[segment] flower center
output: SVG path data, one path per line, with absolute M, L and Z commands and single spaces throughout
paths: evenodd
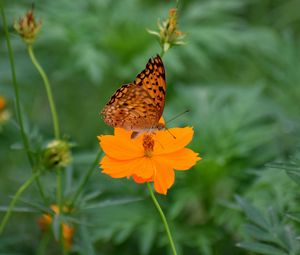
M 152 154 L 154 146 L 154 141 L 151 134 L 145 134 L 143 138 L 143 142 L 144 154 L 146 157 L 152 157 Z

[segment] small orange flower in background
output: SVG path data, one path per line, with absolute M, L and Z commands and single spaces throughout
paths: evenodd
M 0 125 L 5 123 L 9 120 L 11 115 L 9 110 L 8 110 L 6 106 L 7 106 L 6 100 L 5 97 L 4 97 L 0 95 Z
M 0 96 L 0 110 L 1 112 L 4 108 L 5 110 L 6 102 L 6 101 L 4 97 L 2 96 Z
M 65 247 L 68 251 L 71 247 L 72 243 L 72 239 L 74 232 L 74 228 L 67 224 L 68 223 L 63 223 L 62 226 L 62 233 Z M 53 216 L 49 214 L 44 214 L 38 219 L 38 223 L 42 231 L 47 231 L 49 228 L 52 222 L 53 218 Z M 52 211 L 56 214 L 59 214 L 59 207 L 56 205 L 51 205 L 50 207 Z M 69 211 L 68 210 L 66 207 L 62 210 L 65 212 Z
M 98 136 L 100 146 L 106 154 L 101 161 L 100 165 L 103 170 L 102 172 L 114 178 L 133 177 L 134 181 L 138 183 L 150 182 L 154 182 L 154 187 L 157 192 L 162 194 L 166 194 L 169 188 L 173 185 L 175 177 L 174 169 L 179 170 L 189 170 L 197 161 L 201 159 L 198 154 L 187 148 L 184 148 L 192 139 L 194 131 L 190 126 L 184 128 L 172 128 L 168 130 L 177 138 L 172 137 L 169 132 L 163 130 L 152 133 L 146 133 L 140 136 L 135 139 L 131 139 L 131 132 L 120 128 L 115 128 L 114 135 L 102 135 Z

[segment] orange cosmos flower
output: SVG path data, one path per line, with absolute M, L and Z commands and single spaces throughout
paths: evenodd
M 72 239 L 74 232 L 74 228 L 69 225 L 65 223 L 63 223 L 62 226 L 62 233 L 65 247 L 68 251 L 71 247 L 72 243 Z M 44 214 L 38 219 L 38 223 L 41 229 L 41 230 L 46 231 L 48 230 L 51 224 L 53 219 L 52 215 L 48 214 Z M 59 207 L 56 205 L 54 204 L 50 206 L 51 210 L 56 214 L 59 214 Z M 68 210 L 65 206 L 62 211 L 67 212 Z
M 166 194 L 168 189 L 173 185 L 175 176 L 174 169 L 179 170 L 189 170 L 197 161 L 201 159 L 198 154 L 187 148 L 184 148 L 192 139 L 194 131 L 190 126 L 184 128 L 172 128 L 168 130 L 177 138 L 172 137 L 169 132 L 163 130 L 152 133 L 146 133 L 140 136 L 135 139 L 131 139 L 131 132 L 120 128 L 115 128 L 114 135 L 104 135 L 98 136 L 100 146 L 106 154 L 101 161 L 100 165 L 103 170 L 102 172 L 114 178 L 133 177 L 134 181 L 138 183 L 150 182 L 154 182 L 154 187 L 157 192 L 162 194 Z

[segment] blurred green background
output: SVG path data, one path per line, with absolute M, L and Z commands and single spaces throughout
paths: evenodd
M 285 228 L 287 224 L 296 233 L 300 233 L 299 225 L 286 219 L 285 212 L 299 212 L 299 187 L 282 171 L 274 169 L 265 164 L 276 161 L 286 161 L 298 151 L 300 132 L 299 120 L 300 106 L 300 0 L 191 0 L 179 2 L 179 29 L 187 33 L 185 46 L 173 47 L 164 57 L 167 82 L 167 95 L 164 117 L 168 119 L 189 108 L 189 113 L 171 122 L 169 126 L 194 126 L 195 134 L 191 147 L 204 158 L 190 171 L 176 174 L 176 182 L 167 195 L 159 197 L 171 225 L 180 254 L 226 255 L 269 254 L 273 253 L 252 252 L 239 248 L 236 244 L 251 237 L 244 229 L 246 218 L 233 196 L 245 197 L 264 213 L 271 207 L 279 211 L 279 228 Z M 97 135 L 112 133 L 112 129 L 104 124 L 98 114 L 114 91 L 124 83 L 132 81 L 143 68 L 149 58 L 160 52 L 159 45 L 154 37 L 147 33 L 146 29 L 156 29 L 156 20 L 167 18 L 169 8 L 176 6 L 174 1 L 127 0 L 123 1 L 95 0 L 76 1 L 66 0 L 35 1 L 35 15 L 43 20 L 43 27 L 34 46 L 36 55 L 47 72 L 52 85 L 62 131 L 65 137 L 76 145 L 72 148 L 74 164 L 66 170 L 64 191 L 66 197 L 73 192 L 80 178 L 95 158 L 98 148 Z M 74 217 L 75 233 L 72 254 L 143 254 L 168 254 L 167 240 L 158 215 L 143 185 L 135 185 L 132 181 L 111 179 L 96 169 L 81 199 L 81 209 Z M 31 7 L 32 1 L 12 0 L 6 2 L 5 11 L 8 18 L 26 127 L 32 145 L 37 151 L 53 138 L 51 117 L 47 99 L 41 78 L 31 63 L 24 44 L 12 29 L 13 22 Z M 20 212 L 15 212 L 4 234 L 0 238 L 0 254 L 35 254 L 42 237 L 36 221 L 40 214 L 31 205 L 42 203 L 34 185 L 21 197 Z M 0 138 L 0 201 L 3 206 L 7 205 L 15 191 L 30 175 L 31 170 L 24 151 L 20 150 L 21 140 L 14 114 L 9 122 L 1 125 Z M 7 108 L 14 113 L 14 96 L 2 22 L 1 26 L 0 95 L 5 96 L 8 102 Z M 55 178 L 50 172 L 43 176 L 43 183 L 51 201 L 55 201 Z M 47 254 L 60 254 L 56 243 L 51 241 Z M 278 254 L 300 254 L 297 243 L 293 252 L 287 248 Z

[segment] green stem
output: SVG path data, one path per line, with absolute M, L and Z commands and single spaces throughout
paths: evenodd
M 17 119 L 20 127 L 20 131 L 22 139 L 23 145 L 27 154 L 28 159 L 31 165 L 33 165 L 33 158 L 32 154 L 30 150 L 29 143 L 24 127 L 23 120 L 21 112 L 20 98 L 19 93 L 19 86 L 17 82 L 15 67 L 13 50 L 11 45 L 9 33 L 8 31 L 6 18 L 2 1 L 0 2 L 1 14 L 3 23 L 3 27 L 6 39 L 6 42 L 8 50 L 10 63 L 12 78 L 15 96 L 15 103 Z
M 6 213 L 5 214 L 1 222 L 0 229 L 0 235 L 1 235 L 10 217 L 16 203 L 20 196 L 32 183 L 40 174 L 40 172 L 34 172 L 36 173 L 32 174 L 30 178 L 18 189 L 11 202 Z
M 89 179 L 98 163 L 99 160 L 102 153 L 103 152 L 99 151 L 96 156 L 95 159 L 92 164 L 88 171 L 87 170 L 86 174 L 81 180 L 77 190 L 70 204 L 70 208 L 74 208 L 73 207 L 82 191 Z
M 57 187 L 56 192 L 56 196 L 57 204 L 59 208 L 59 211 L 62 212 L 63 203 L 62 198 L 62 173 L 63 169 L 59 168 L 60 169 L 57 169 L 56 177 Z
M 31 44 L 28 44 L 28 52 L 32 62 L 38 71 L 42 78 L 44 83 L 47 94 L 51 112 L 53 121 L 54 131 L 55 138 L 58 139 L 60 138 L 59 122 L 58 121 L 57 113 L 54 101 L 50 84 L 49 80 L 44 70 L 37 60 L 34 54 L 33 49 Z
M 62 239 L 62 243 L 61 246 L 62 244 L 62 249 L 63 255 L 68 255 L 69 253 L 66 247 L 65 248 L 65 244 L 63 238 Z
M 160 215 L 164 225 L 169 241 L 173 255 L 177 255 L 176 249 L 174 243 L 171 232 L 170 231 L 166 218 L 156 198 L 154 194 L 150 183 L 148 182 L 147 181 L 147 186 L 151 197 L 155 206 L 157 209 Z
M 15 67 L 13 50 L 11 45 L 10 38 L 8 30 L 7 25 L 5 14 L 3 6 L 3 2 L 0 2 L 2 20 L 3 22 L 3 26 L 5 34 L 7 47 L 8 49 L 10 63 L 11 69 L 12 79 L 15 95 L 15 104 L 16 110 L 17 120 L 19 124 L 21 136 L 24 148 L 28 158 L 30 164 L 32 168 L 33 172 L 35 172 L 35 169 L 33 168 L 34 162 L 33 156 L 31 150 L 30 151 L 29 141 L 26 134 L 24 127 L 23 120 L 21 112 L 21 108 L 19 92 L 19 87 L 16 76 L 16 72 Z M 36 181 L 39 192 L 42 198 L 45 202 L 47 201 L 45 197 L 44 192 L 42 186 L 41 186 L 38 178 L 37 177 Z
M 57 183 L 56 188 L 56 197 L 57 203 L 59 210 L 60 215 L 63 215 L 64 211 L 63 210 L 63 206 L 62 189 L 62 173 L 63 169 L 62 168 L 58 168 L 60 169 L 57 169 L 56 178 Z M 63 255 L 65 255 L 65 251 L 63 235 L 63 224 L 61 221 L 59 228 L 59 238 L 63 253 Z
M 50 83 L 45 71 L 39 63 L 34 54 L 34 52 L 31 44 L 28 44 L 28 53 L 34 66 L 35 66 L 37 70 L 41 76 L 43 80 L 47 95 L 51 112 L 52 116 L 54 132 L 54 135 L 56 139 L 60 139 L 60 132 L 58 118 L 56 109 L 50 84 Z M 56 194 L 57 203 L 59 208 L 60 213 L 63 214 L 63 205 L 62 184 L 62 175 L 63 169 L 59 168 L 57 171 L 56 176 L 57 181 Z M 60 242 L 63 244 L 62 224 L 61 223 L 60 230 Z M 65 255 L 65 250 L 63 245 L 63 255 L 64 253 Z
M 40 180 L 39 176 L 36 180 L 36 184 L 39 191 L 41 197 L 45 204 L 48 204 L 48 199 L 45 194 L 42 186 Z
M 160 57 L 163 58 L 163 57 L 165 53 L 164 48 L 163 50 L 163 46 L 162 44 L 161 49 Z
M 51 234 L 51 227 L 50 229 L 49 227 L 43 235 L 41 242 L 39 244 L 37 251 L 37 255 L 45 255 L 46 253 L 47 247 L 49 243 Z

